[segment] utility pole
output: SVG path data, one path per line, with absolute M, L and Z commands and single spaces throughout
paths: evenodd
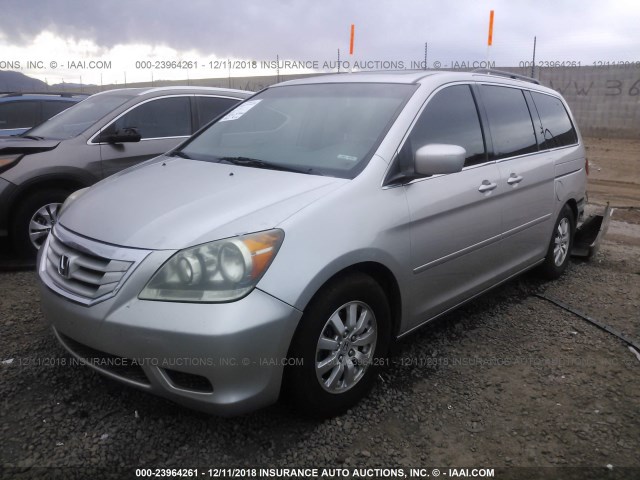
M 427 64 L 428 56 L 428 43 L 426 42 L 425 41 L 424 59 L 424 70 L 427 70 L 428 68 L 428 62 Z
M 535 64 L 536 44 L 536 36 L 534 36 L 533 51 L 533 55 L 531 69 L 531 77 L 534 78 L 535 78 Z

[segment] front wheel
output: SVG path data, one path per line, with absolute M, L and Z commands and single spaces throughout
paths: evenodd
M 540 267 L 540 271 L 544 277 L 551 279 L 555 279 L 561 276 L 566 269 L 568 265 L 575 232 L 575 218 L 572 210 L 568 205 L 564 205 L 555 223 L 552 235 L 545 260 Z
M 21 256 L 29 258 L 35 257 L 37 252 L 44 242 L 49 232 L 57 221 L 60 208 L 71 192 L 65 189 L 51 188 L 36 192 L 26 198 L 18 205 L 12 222 L 10 234 L 15 252 Z
M 306 414 L 319 417 L 334 416 L 344 411 L 359 401 L 372 387 L 379 368 L 384 362 L 388 349 L 390 334 L 390 313 L 384 290 L 375 280 L 363 274 L 355 273 L 341 278 L 333 282 L 316 295 L 307 308 L 292 342 L 289 354 L 292 361 L 285 374 L 285 388 L 296 408 Z

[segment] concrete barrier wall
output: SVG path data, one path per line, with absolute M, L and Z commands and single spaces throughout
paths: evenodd
M 548 86 L 560 92 L 565 97 L 584 136 L 602 136 L 640 139 L 640 70 L 637 66 L 629 67 L 617 66 L 615 67 L 568 67 L 540 68 L 536 70 L 535 75 L 543 85 Z M 291 79 L 305 77 L 310 75 L 246 77 L 190 80 L 189 84 L 194 85 L 234 88 L 256 91 L 274 83 Z M 523 75 L 531 75 L 531 68 L 499 68 Z M 154 81 L 153 86 L 185 84 L 185 81 Z M 151 86 L 151 82 L 127 85 L 130 86 Z M 110 86 L 105 88 L 115 88 L 119 86 Z
M 640 67 L 579 67 L 577 68 L 548 68 L 540 71 L 538 77 L 542 83 L 561 93 L 567 101 L 584 136 L 604 136 L 640 139 Z

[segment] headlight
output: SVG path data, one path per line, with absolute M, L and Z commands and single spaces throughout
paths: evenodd
M 212 242 L 182 250 L 173 255 L 154 275 L 139 295 L 139 299 L 184 302 L 227 302 L 236 300 L 248 294 L 255 286 L 270 265 L 284 239 L 284 231 L 275 229 Z
M 64 202 L 58 213 L 58 217 L 76 200 L 87 191 L 89 187 L 85 187 L 70 194 Z

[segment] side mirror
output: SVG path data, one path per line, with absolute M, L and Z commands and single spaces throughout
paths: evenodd
M 114 143 L 129 143 L 138 142 L 141 140 L 141 136 L 137 128 L 133 127 L 129 127 L 118 130 L 113 130 L 109 129 L 102 132 L 99 138 L 99 142 Z
M 416 151 L 414 160 L 416 173 L 426 176 L 438 174 L 446 174 L 459 172 L 463 168 L 466 156 L 466 150 L 461 146 L 445 144 L 429 144 L 420 148 Z

